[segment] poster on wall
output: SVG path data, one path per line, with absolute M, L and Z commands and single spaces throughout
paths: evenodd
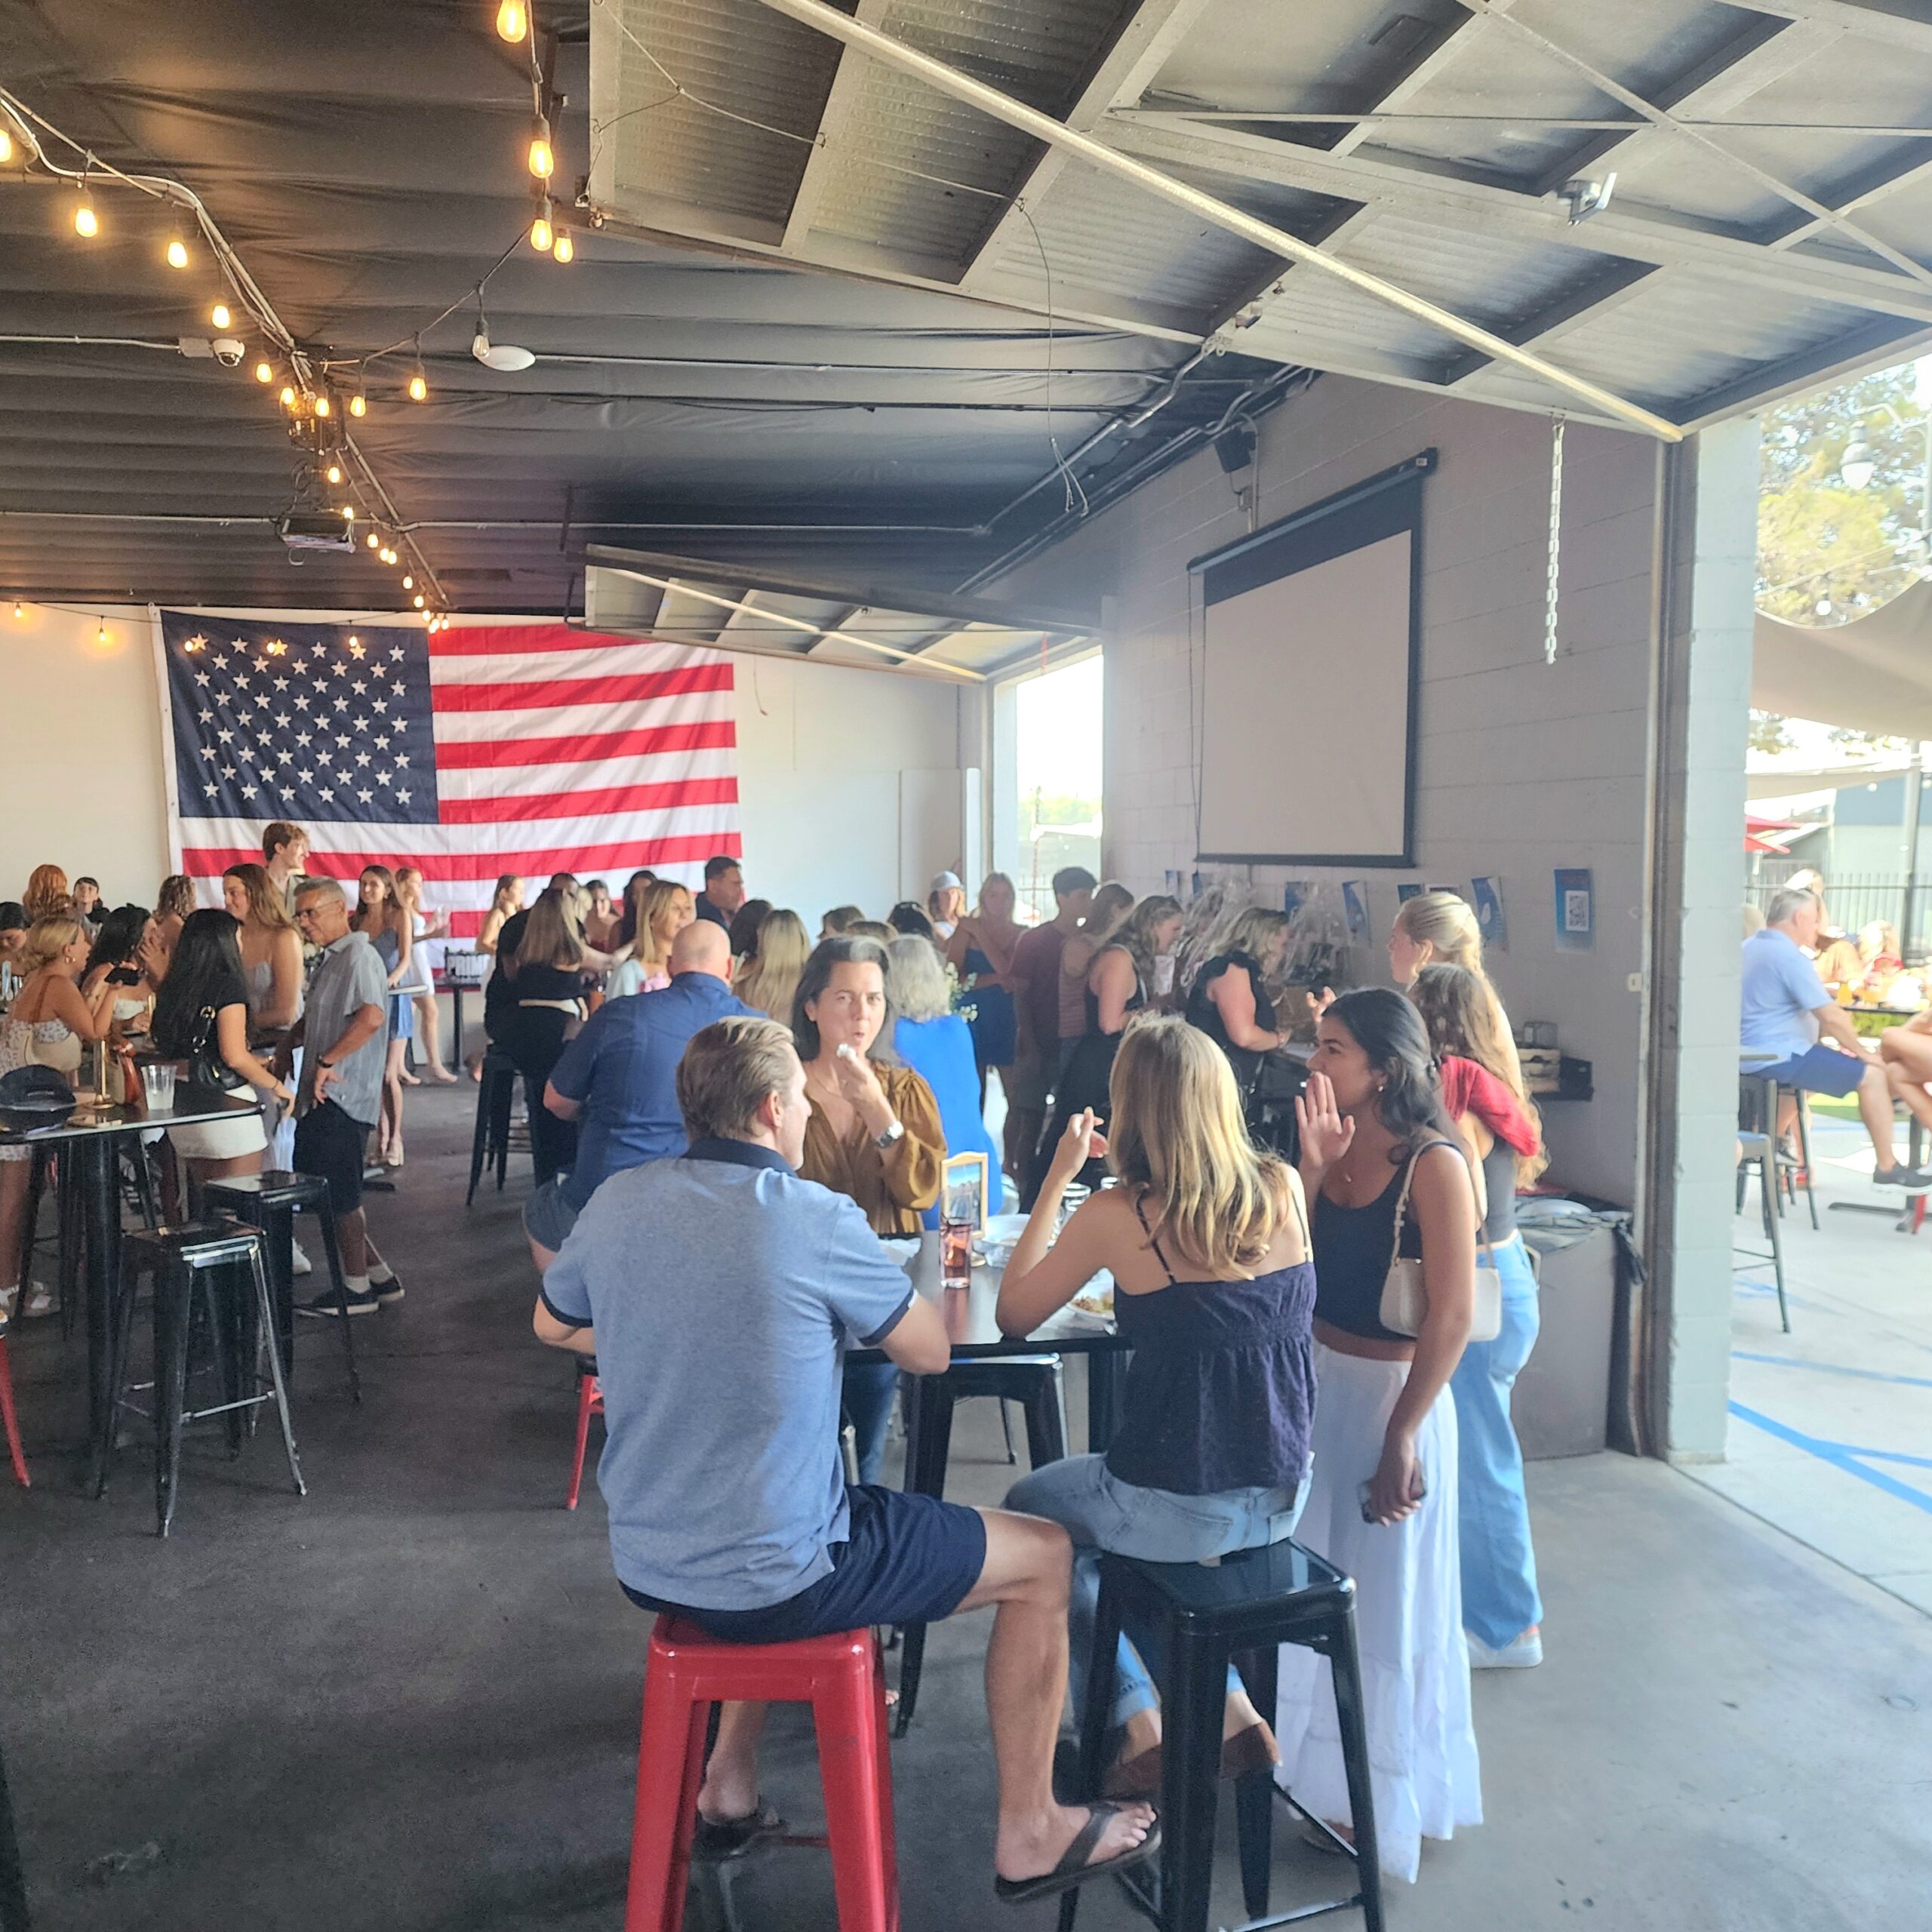
M 1398 884 L 1396 889 L 1398 902 L 1403 903 L 1420 895 L 1426 889 L 1420 881 L 1405 881 Z
M 1472 880 L 1472 904 L 1475 909 L 1485 949 L 1508 951 L 1507 924 L 1499 875 L 1478 876 Z
M 1554 873 L 1555 937 L 1558 947 L 1567 949 L 1589 949 L 1593 943 L 1593 892 L 1591 870 L 1588 869 L 1557 869 Z
M 1367 945 L 1371 937 L 1365 884 L 1361 881 L 1349 881 L 1343 883 L 1343 893 L 1347 930 L 1352 943 Z
M 1282 910 L 1292 921 L 1310 898 L 1313 889 L 1310 882 L 1305 880 L 1292 880 L 1284 883 L 1282 891 Z

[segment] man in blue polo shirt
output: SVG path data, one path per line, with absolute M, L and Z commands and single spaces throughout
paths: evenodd
M 1823 907 L 1816 894 L 1802 888 L 1785 888 L 1772 895 L 1764 927 L 1743 942 L 1740 1041 L 1744 1050 L 1778 1054 L 1775 1063 L 1752 1066 L 1749 1071 L 1799 1091 L 1842 1097 L 1857 1093 L 1860 1115 L 1875 1152 L 1873 1182 L 1920 1191 L 1932 1186 L 1932 1178 L 1898 1161 L 1894 1141 L 1894 1100 L 1885 1070 L 1826 989 L 1807 952 L 1817 941 Z
M 598 1468 L 618 1580 L 638 1606 L 688 1618 L 720 1641 L 770 1644 L 998 1605 L 985 1673 L 1001 1795 L 994 1866 L 1001 1897 L 1034 1898 L 1143 1860 L 1158 1846 L 1150 1808 L 1138 1804 L 1062 1807 L 1051 1792 L 1051 1760 L 1066 1687 L 1070 1543 L 1057 1524 L 903 1491 L 844 1484 L 838 1442 L 843 1357 L 848 1344 L 877 1348 L 908 1373 L 943 1374 L 951 1358 L 943 1318 L 874 1235 L 855 1201 L 797 1176 L 811 1107 L 789 1029 L 761 1016 L 718 1021 L 694 1037 L 677 1071 L 677 1094 L 690 1136 L 688 1152 L 615 1174 L 596 1190 L 546 1273 L 532 1325 L 545 1343 L 595 1355 L 605 1405 L 606 1444 Z M 759 1801 L 756 1750 L 764 1706 L 726 1704 L 698 1800 L 700 1850 L 724 1856 L 782 1826 Z
M 612 1174 L 685 1152 L 687 1137 L 675 1092 L 676 1067 L 691 1036 L 718 1018 L 755 1013 L 730 990 L 731 958 L 724 928 L 697 921 L 676 935 L 669 958 L 670 985 L 660 990 L 608 1001 L 567 1046 L 549 1076 L 543 1100 L 548 1112 L 580 1123 L 574 1166 L 537 1189 L 525 1207 L 525 1226 L 539 1272 L 547 1268 L 592 1193 Z

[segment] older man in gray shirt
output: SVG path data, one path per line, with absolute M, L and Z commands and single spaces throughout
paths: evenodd
M 387 1041 L 387 971 L 367 936 L 349 928 L 345 890 L 333 879 L 315 877 L 303 879 L 297 894 L 295 919 L 306 942 L 321 949 L 306 993 L 304 1014 L 277 1056 L 277 1071 L 286 1075 L 296 1045 L 306 1045 L 296 1106 L 294 1168 L 326 1179 L 346 1281 L 346 1312 L 352 1317 L 401 1300 L 403 1287 L 369 1239 L 361 1201 L 365 1153 L 368 1132 L 378 1118 Z M 338 1317 L 343 1311 L 332 1290 L 300 1307 L 304 1315 Z
M 1066 1689 L 1070 1544 L 1057 1524 L 843 1480 L 837 1441 L 842 1358 L 848 1344 L 877 1349 L 909 1373 L 942 1374 L 951 1359 L 944 1321 L 873 1235 L 857 1204 L 796 1174 L 811 1109 L 789 1030 L 761 1017 L 715 1021 L 692 1038 L 676 1072 L 689 1152 L 611 1175 L 595 1190 L 545 1274 L 533 1326 L 545 1342 L 596 1355 L 608 1428 L 599 1473 L 618 1580 L 638 1606 L 687 1617 L 721 1641 L 769 1644 L 996 1606 L 986 1662 L 986 1692 L 1001 1791 L 994 1859 L 998 1892 L 1015 1902 L 1054 1892 L 1151 1857 L 1159 1841 L 1146 1804 L 1061 1806 L 1051 1789 L 1051 1761 Z M 700 1847 L 722 1855 L 779 1826 L 759 1804 L 756 1754 L 763 1706 L 726 1704 L 697 1801 Z

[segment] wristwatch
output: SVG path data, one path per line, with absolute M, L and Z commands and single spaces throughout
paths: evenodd
M 903 1122 L 895 1117 L 884 1131 L 875 1137 L 874 1144 L 881 1152 L 888 1151 L 905 1137 L 906 1131 Z

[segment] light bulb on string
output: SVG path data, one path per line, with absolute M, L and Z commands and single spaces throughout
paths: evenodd
M 574 257 L 574 245 L 570 230 L 562 229 L 557 232 L 552 254 L 553 260 L 559 264 L 568 264 Z
M 366 414 L 367 404 L 365 397 L 360 388 L 350 396 L 347 406 L 350 416 L 360 419 Z
M 402 587 L 406 589 L 414 589 L 413 574 L 405 573 L 401 580 Z
M 419 592 L 415 596 L 413 601 L 415 608 L 420 611 L 426 607 L 426 600 L 424 595 Z
M 177 270 L 185 269 L 189 265 L 189 255 L 186 244 L 177 238 L 170 239 L 166 248 L 166 259 L 169 266 Z
M 368 534 L 366 538 L 366 546 L 371 550 L 379 550 L 381 546 L 380 534 L 377 531 L 372 529 Z
M 24 608 L 21 601 L 16 600 L 13 605 L 13 615 L 16 621 L 23 620 L 24 617 Z
M 218 302 L 214 304 L 211 310 L 210 318 L 211 325 L 219 330 L 225 330 L 231 326 L 232 315 L 226 303 Z
M 352 525 L 355 520 L 356 513 L 354 506 L 346 505 L 341 507 L 340 513 L 345 521 Z
M 84 177 L 79 189 L 79 198 L 73 214 L 73 226 L 76 234 L 84 238 L 94 238 L 99 232 L 98 221 L 91 203 L 91 194 Z
M 0 127 L 0 166 L 11 162 L 14 156 L 14 143 L 11 136 L 4 127 Z
M 292 385 L 285 384 L 279 393 L 278 400 L 285 409 L 294 410 L 297 400 L 297 393 Z
M 540 115 L 536 121 L 528 151 L 527 161 L 529 174 L 540 180 L 548 181 L 554 172 L 555 157 L 550 127 L 547 118 Z
M 343 472 L 339 463 L 331 463 L 328 466 L 325 473 L 327 480 L 331 485 L 340 484 L 343 478 Z
M 109 634 L 103 617 L 98 621 L 96 638 L 97 645 L 106 646 L 109 642 Z
M 272 382 L 273 376 L 272 367 L 266 359 L 261 359 L 255 365 L 254 372 L 256 379 L 259 383 L 265 385 Z
M 528 11 L 524 0 L 502 0 L 496 14 L 496 31 L 503 41 L 513 44 L 522 42 L 528 35 L 529 23 Z
M 537 212 L 529 229 L 529 240 L 533 249 L 540 253 L 549 253 L 554 246 L 555 231 L 552 218 L 552 204 L 549 196 L 540 197 Z
M 408 393 L 411 401 L 420 403 L 426 400 L 428 392 L 428 386 L 423 365 L 419 340 L 417 347 L 415 364 L 408 385 Z
M 314 414 L 319 418 L 327 419 L 331 414 L 332 405 L 326 392 L 317 393 L 313 403 Z

